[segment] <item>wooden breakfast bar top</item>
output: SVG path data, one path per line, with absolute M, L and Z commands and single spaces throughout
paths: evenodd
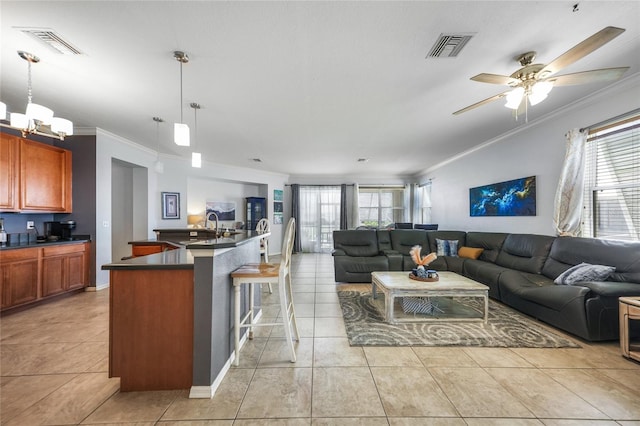
M 136 391 L 182 389 L 190 389 L 190 398 L 210 398 L 230 366 L 234 352 L 233 321 L 233 289 L 230 273 L 241 265 L 260 262 L 259 241 L 264 235 L 253 232 L 237 234 L 215 239 L 181 242 L 179 248 L 145 256 L 140 256 L 103 265 L 102 269 L 110 271 L 109 376 L 121 378 L 121 391 Z M 245 292 L 241 309 L 246 310 L 249 305 L 248 292 Z M 261 295 L 258 289 L 254 298 L 259 301 Z

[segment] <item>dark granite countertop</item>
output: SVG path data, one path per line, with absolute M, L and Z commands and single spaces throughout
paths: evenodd
M 226 249 L 240 246 L 255 238 L 259 238 L 267 235 L 249 231 L 215 239 L 182 241 L 180 242 L 170 242 L 173 244 L 178 244 L 185 247 L 159 253 L 136 257 L 107 264 L 102 265 L 101 269 L 105 270 L 166 269 L 192 269 L 194 262 L 193 250 L 207 250 Z
M 73 240 L 44 241 L 40 242 L 33 241 L 29 242 L 25 242 L 8 244 L 4 247 L 0 247 L 0 251 L 9 250 L 28 248 L 35 248 L 52 246 L 57 245 L 61 245 L 82 243 L 91 241 L 90 237 L 86 236 L 78 236 L 73 238 Z

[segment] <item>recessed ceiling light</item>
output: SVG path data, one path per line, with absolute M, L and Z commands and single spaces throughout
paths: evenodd
M 364 163 L 368 162 L 370 160 L 367 158 L 359 158 L 358 157 L 357 162 Z

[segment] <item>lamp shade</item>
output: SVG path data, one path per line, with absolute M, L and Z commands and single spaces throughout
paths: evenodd
M 512 109 L 518 109 L 522 100 L 524 93 L 524 87 L 517 87 L 511 91 L 506 94 L 506 98 L 507 102 L 506 101 L 505 107 Z
M 2 102 L 0 102 L 0 120 L 5 120 L 6 118 L 6 104 Z
M 187 220 L 189 225 L 197 225 L 204 220 L 204 217 L 202 215 L 196 214 L 191 214 L 187 216 Z
M 46 125 L 51 124 L 53 116 L 53 111 L 50 109 L 41 105 L 33 103 L 28 103 L 26 110 L 26 115 L 29 119 L 33 120 L 37 120 Z
M 20 129 L 28 129 L 29 127 L 29 119 L 25 114 L 17 113 L 11 113 L 10 116 L 10 123 L 11 127 L 14 127 Z
M 202 163 L 201 154 L 202 153 L 193 152 L 192 155 L 192 167 L 197 168 L 201 168 Z
M 537 83 L 532 86 L 531 93 L 528 98 L 530 103 L 532 106 L 537 104 L 544 100 L 553 87 L 553 82 L 543 81 Z
M 174 123 L 174 141 L 177 145 L 182 146 L 190 146 L 190 134 L 188 125 L 181 123 Z
M 51 123 L 51 130 L 55 133 L 62 134 L 66 136 L 73 135 L 73 123 L 69 120 L 63 118 L 57 117 L 53 117 Z

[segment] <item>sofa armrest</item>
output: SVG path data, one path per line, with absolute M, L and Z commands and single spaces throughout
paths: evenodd
M 608 297 L 640 296 L 640 284 L 627 282 L 605 281 L 587 281 L 576 283 L 575 285 L 589 288 L 591 292 L 597 295 Z
M 334 249 L 332 252 L 332 256 L 346 256 L 346 254 L 344 250 L 340 249 Z

